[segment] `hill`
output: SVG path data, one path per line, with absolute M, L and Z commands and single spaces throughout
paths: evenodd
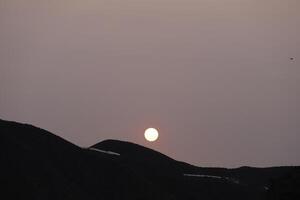
M 242 167 L 236 169 L 214 168 L 205 168 L 193 166 L 173 159 L 156 151 L 133 143 L 114 140 L 106 140 L 87 148 L 81 148 L 45 130 L 30 125 L 0 120 L 0 175 L 2 186 L 1 195 L 10 199 L 70 199 L 74 200 L 85 199 L 109 199 L 113 200 L 124 199 L 162 200 L 193 199 L 209 200 L 228 199 L 260 200 L 267 199 L 278 199 L 283 196 L 292 199 L 299 197 L 299 167 L 285 167 L 263 168 Z

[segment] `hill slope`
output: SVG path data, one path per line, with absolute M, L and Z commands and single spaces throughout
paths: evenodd
M 0 173 L 1 181 L 6 187 L 1 195 L 8 195 L 9 199 L 94 199 L 122 199 L 124 196 L 127 199 L 166 199 L 163 194 L 154 194 L 150 188 L 149 184 L 131 170 L 121 166 L 116 162 L 111 157 L 86 150 L 76 146 L 44 130 L 28 125 L 20 124 L 1 120 L 0 123 Z
M 136 144 L 114 140 L 105 140 L 89 148 L 81 148 L 55 135 L 34 126 L 0 120 L 0 180 L 5 185 L 0 195 L 11 197 L 8 199 L 70 199 L 74 200 L 85 199 L 110 199 L 114 200 L 125 199 L 161 200 L 194 199 L 212 200 L 223 199 L 258 199 L 275 199 L 284 195 L 294 199 L 299 187 L 299 168 L 293 167 L 263 168 L 256 168 L 244 167 L 235 169 L 215 168 L 201 168 L 177 161 L 158 152 Z

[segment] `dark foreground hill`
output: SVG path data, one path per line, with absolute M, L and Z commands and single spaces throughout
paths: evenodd
M 63 139 L 44 130 L 28 125 L 0 120 L 0 178 L 1 186 L 0 199 L 54 199 L 58 200 L 63 199 L 82 200 L 86 199 L 93 200 L 105 199 L 114 200 L 134 199 L 149 200 L 190 200 L 217 200 L 222 199 L 239 200 L 300 199 L 300 175 L 298 167 L 253 168 L 245 167 L 235 169 L 215 168 L 201 168 L 174 160 L 160 153 L 136 144 L 113 140 L 107 140 L 99 143 L 89 148 L 81 148 L 68 142 Z

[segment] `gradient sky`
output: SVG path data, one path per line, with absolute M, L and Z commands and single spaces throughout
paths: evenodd
M 0 118 L 15 121 L 30 123 L 48 130 L 80 146 L 88 146 L 103 140 L 111 138 L 130 141 L 153 148 L 174 158 L 201 166 L 212 166 L 235 167 L 246 165 L 257 166 L 292 165 L 300 165 L 300 0 L 50 0 L 0 0 Z M 146 143 L 143 137 L 144 128 L 154 127 L 159 129 L 161 136 L 158 142 L 150 144 Z

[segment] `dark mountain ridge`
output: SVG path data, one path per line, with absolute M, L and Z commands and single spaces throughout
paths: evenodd
M 76 146 L 44 130 L 28 125 L 26 125 L 0 120 L 0 144 L 1 150 L 0 159 L 1 165 L 0 172 L 1 181 L 5 186 L 4 192 L 11 199 L 102 199 L 120 199 L 124 196 L 130 199 L 160 199 L 155 196 L 146 182 L 129 169 L 125 168 L 121 166 L 111 158 L 104 154 L 95 153 Z
M 206 200 L 227 199 L 278 199 L 283 196 L 292 199 L 299 197 L 299 167 L 284 167 L 262 168 L 243 167 L 234 169 L 218 168 L 204 168 L 177 161 L 156 151 L 133 143 L 114 140 L 106 140 L 87 148 L 81 148 L 53 134 L 34 126 L 0 120 L 0 180 L 4 186 L 1 195 L 10 197 L 9 199 L 126 199 L 161 199 L 202 199 Z

